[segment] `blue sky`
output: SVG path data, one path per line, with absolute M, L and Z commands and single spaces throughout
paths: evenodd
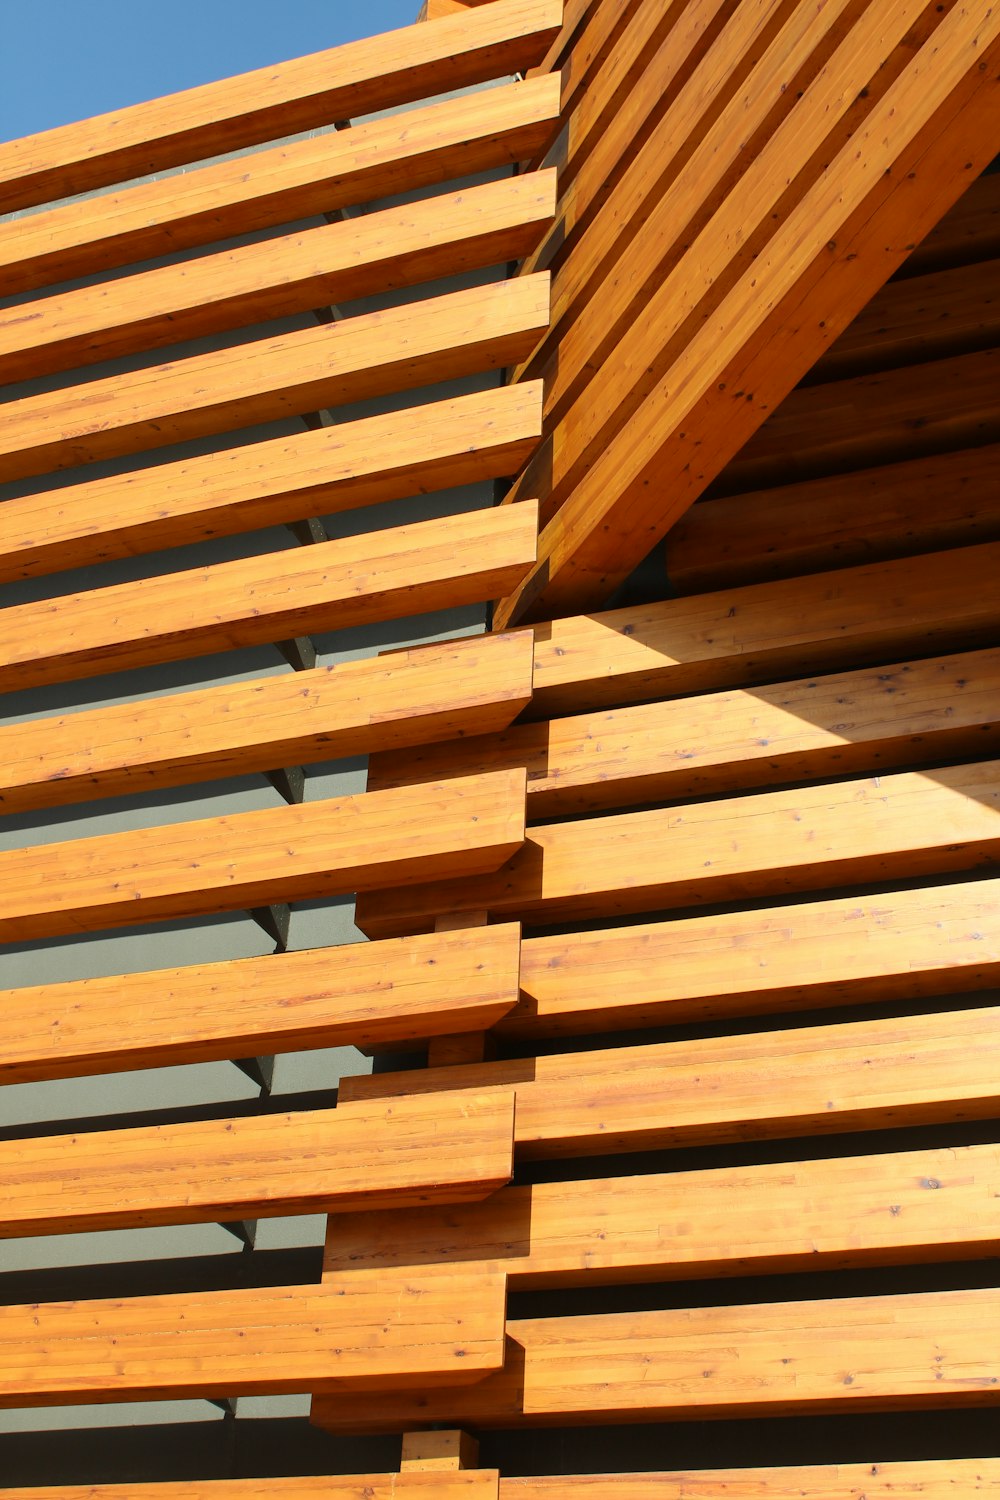
M 0 140 L 6 140 L 407 24 L 414 20 L 421 0 L 0 0 Z

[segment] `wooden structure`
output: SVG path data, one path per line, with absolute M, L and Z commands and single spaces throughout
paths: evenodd
M 1000 379 L 1000 11 L 945 0 L 428 0 L 420 23 L 398 32 L 1 147 L 0 468 L 0 690 L 0 943 L 29 966 L 0 972 L 0 1083 L 98 1101 L 116 1079 L 236 1061 L 263 1089 L 248 1105 L 82 1111 L 0 1133 L 0 1237 L 13 1243 L 120 1230 L 226 1225 L 248 1252 L 166 1291 L 64 1275 L 21 1276 L 0 1310 L 0 1407 L 20 1409 L 156 1401 L 235 1400 L 307 1393 L 316 1448 L 300 1452 L 304 1422 L 267 1464 L 190 1472 L 154 1443 L 119 1468 L 112 1436 L 73 1473 L 36 1451 L 0 1498 L 488 1500 L 668 1500 L 1000 1496 Z M 341 1074 L 336 1098 L 269 1097 L 272 1061 L 346 1045 L 374 1061 Z M 255 1224 L 326 1214 L 324 1260 L 292 1281 L 267 1272 Z M 356 940 L 292 941 L 289 922 L 350 901 Z M 276 942 L 273 954 L 195 948 L 244 912 Z M 172 962 L 128 961 L 115 941 L 175 934 Z M 364 785 L 312 793 L 344 757 L 369 757 Z

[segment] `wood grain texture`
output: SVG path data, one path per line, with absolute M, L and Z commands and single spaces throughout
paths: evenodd
M 1000 852 L 1000 760 L 758 794 L 530 827 L 523 844 L 507 863 L 486 875 L 370 892 L 359 899 L 356 922 L 372 938 L 429 930 L 437 916 L 453 911 L 480 910 L 537 926 L 703 904 L 975 869 L 991 864 Z
M 392 1473 L 180 1481 L 170 1481 L 170 1500 L 398 1500 L 489 1500 L 497 1500 L 497 1472 L 493 1470 L 469 1470 L 444 1473 Z M 1 1500 L 164 1500 L 162 1482 L 154 1483 L 105 1484 L 0 1490 Z
M 909 253 L 897 276 L 921 275 L 953 266 L 973 263 L 978 260 L 996 258 L 1000 253 L 1000 178 L 988 172 L 968 186 L 959 200 Z
M 1000 882 L 992 879 L 703 916 L 528 939 L 523 943 L 520 1004 L 499 1023 L 500 1033 L 520 1038 L 581 1034 L 647 1026 L 695 1023 L 750 1014 L 762 1015 L 848 1004 L 909 999 L 987 989 L 1000 982 Z
M 672 588 L 681 594 L 723 588 L 1000 539 L 1000 445 L 990 444 L 973 449 L 939 454 L 852 472 L 849 479 L 836 475 L 718 499 L 693 506 L 666 537 L 666 571 Z
M 0 1238 L 213 1222 L 328 1211 L 349 1212 L 365 1208 L 396 1208 L 485 1197 L 510 1180 L 513 1170 L 513 1096 L 494 1091 L 477 1100 L 454 1095 L 442 1102 L 432 1097 L 350 1112 L 328 1109 L 18 1139 L 0 1143 Z
M 329 800 L 13 850 L 0 854 L 0 942 L 28 940 L 345 893 L 372 883 L 416 878 L 429 869 L 472 872 L 505 860 L 523 838 L 524 773 L 503 773 L 494 777 L 422 787 L 418 793 L 359 794 Z
M 227 562 L 0 609 L 0 691 L 91 677 L 108 672 L 401 617 L 495 597 L 505 578 L 524 574 L 535 554 L 537 519 L 535 507 L 525 505 L 458 515 Z M 52 639 L 65 643 L 65 650 L 53 655 Z
M 487 1029 L 517 1003 L 521 932 L 515 923 L 474 931 L 462 930 L 376 944 L 360 943 L 115 976 L 25 987 L 0 994 L 0 1083 L 16 1083 L 344 1045 L 390 1047 L 429 1037 Z M 122 1029 L 122 1013 L 130 1015 L 129 1028 Z
M 499 0 L 479 11 L 431 26 L 410 26 L 168 96 L 10 142 L 0 149 L 0 211 L 9 211 L 339 121 L 503 75 L 540 61 L 558 32 L 562 16 L 560 0 Z
M 554 214 L 556 173 L 544 170 L 397 207 L 390 208 L 173 265 L 0 310 L 0 383 L 24 380 L 193 339 L 517 259 L 531 250 Z
M 389 661 L 370 658 L 91 710 L 0 726 L 0 810 L 22 812 L 161 787 L 182 785 L 363 754 L 380 747 L 414 747 L 427 740 L 502 730 L 531 699 L 532 643 L 526 633 L 514 632 L 505 635 L 474 637 L 397 652 Z
M 388 1389 L 478 1380 L 502 1364 L 504 1340 L 504 1282 L 465 1281 L 459 1275 L 445 1294 L 440 1279 L 424 1282 L 416 1278 L 347 1278 L 338 1286 L 273 1287 L 220 1292 L 3 1307 L 0 1311 L 0 1404 L 10 1407 L 301 1392 L 305 1389 L 364 1392 L 366 1401 Z
M 558 125 L 559 78 L 539 78 L 527 83 L 514 83 L 254 153 L 251 173 L 244 158 L 222 162 L 0 224 L 0 276 L 11 294 L 140 261 L 372 201 L 525 160 L 543 149 Z
M 253 342 L 9 402 L 0 443 L 0 480 L 18 479 L 280 419 L 504 366 L 527 347 L 548 318 L 548 278 L 544 275 L 473 288 Z
M 556 1476 L 503 1478 L 500 1482 L 500 1500 L 634 1500 L 806 1500 L 949 1500 L 972 1495 L 994 1497 L 1000 1492 L 1000 1460 L 988 1457 L 975 1459 L 952 1458 L 945 1460 L 872 1462 L 766 1468 Z M 22 1500 L 30 1500 L 30 1491 L 24 1491 Z
M 539 818 L 625 807 L 638 803 L 717 793 L 864 771 L 992 755 L 1000 748 L 1000 649 L 778 684 L 526 724 L 482 736 L 375 754 L 368 769 L 370 790 L 514 766 L 526 768 L 530 816 Z
M 993 1145 L 937 1150 L 547 1183 L 507 1187 L 485 1201 L 442 1208 L 367 1213 L 330 1218 L 323 1274 L 334 1281 L 344 1271 L 429 1273 L 507 1273 L 511 1289 L 605 1285 L 808 1271 L 992 1256 L 1000 1242 L 1000 1148 Z
M 373 1098 L 458 1089 L 513 1088 L 516 1092 L 515 1148 L 522 1158 L 548 1158 L 852 1131 L 991 1117 L 1000 1099 L 1000 1008 L 989 1008 L 588 1051 L 342 1080 L 340 1109 L 352 1109 Z
M 318 429 L 7 500 L 0 509 L 0 582 L 39 576 L 206 539 L 331 514 L 494 478 L 513 472 L 534 447 L 541 430 L 541 392 L 537 382 L 469 394 Z
M 1000 545 L 994 543 L 713 593 L 561 619 L 534 627 L 536 650 L 532 716 L 578 713 L 588 708 L 695 693 L 870 663 L 896 662 L 914 656 L 996 644 L 1000 610 L 995 583 L 1000 567 Z
M 464 1390 L 405 1394 L 366 1413 L 358 1400 L 313 1403 L 313 1420 L 332 1431 L 391 1429 L 441 1420 L 487 1427 L 693 1420 L 758 1416 L 992 1406 L 1000 1400 L 995 1351 L 1000 1335 L 1000 1296 L 995 1290 L 977 1290 L 508 1321 L 509 1353 L 503 1370 Z

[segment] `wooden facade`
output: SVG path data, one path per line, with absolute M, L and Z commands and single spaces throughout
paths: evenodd
M 0 146 L 0 1102 L 1 1249 L 0 1500 L 242 1500 L 321 1495 L 360 1500 L 683 1500 L 936 1500 L 1000 1494 L 1000 11 L 949 0 L 431 0 L 404 30 Z

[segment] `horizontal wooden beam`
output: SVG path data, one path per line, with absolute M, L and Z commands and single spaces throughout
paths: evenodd
M 510 1351 L 503 1370 L 466 1389 L 400 1395 L 366 1407 L 355 1397 L 314 1403 L 312 1420 L 332 1431 L 392 1430 L 441 1421 L 488 1427 L 665 1421 L 891 1410 L 926 1410 L 993 1406 L 1000 1401 L 993 1350 L 1000 1335 L 1000 1295 L 993 1288 L 944 1292 L 513 1320 L 507 1324 Z
M 368 788 L 374 789 L 516 766 L 527 768 L 530 816 L 537 818 L 626 807 L 632 804 L 747 789 L 776 783 L 994 754 L 1000 749 L 1000 649 L 703 696 L 514 726 L 498 734 L 376 754 L 370 762 Z
M 560 28 L 562 13 L 560 0 L 499 0 L 481 10 L 431 26 L 410 26 L 16 140 L 0 147 L 0 211 L 6 212 L 340 121 L 521 70 L 541 60 Z
M 671 587 L 680 594 L 718 589 L 1000 539 L 1000 445 L 992 444 L 852 472 L 719 499 L 693 506 L 666 538 L 666 571 Z
M 476 93 L 254 153 L 251 173 L 244 158 L 237 158 L 0 224 L 0 277 L 11 294 L 292 222 L 526 160 L 542 150 L 558 125 L 559 78 L 541 78 Z
M 536 657 L 532 716 L 543 717 L 647 699 L 671 697 L 861 665 L 897 662 L 913 656 L 996 644 L 1000 605 L 994 584 L 1000 564 L 1000 544 L 993 543 L 686 598 L 555 620 L 535 627 Z
M 0 942 L 14 942 L 340 894 L 380 882 L 417 878 L 428 870 L 472 873 L 504 861 L 523 839 L 524 773 L 502 773 L 497 776 L 423 787 L 418 791 L 353 796 L 0 852 Z
M 34 577 L 220 536 L 331 514 L 510 474 L 533 449 L 540 433 L 540 386 L 536 383 L 478 392 L 318 429 L 7 500 L 0 509 L 0 582 Z
M 648 1026 L 696 1023 L 749 1014 L 771 1014 L 848 1004 L 909 999 L 987 989 L 1000 983 L 1000 880 L 992 879 L 734 912 L 530 939 L 523 942 L 520 1004 L 499 1023 L 499 1032 L 521 1038 L 582 1034 Z
M 792 1465 L 763 1468 L 529 1477 L 503 1477 L 500 1482 L 500 1500 L 609 1500 L 613 1494 L 624 1500 L 719 1500 L 728 1495 L 745 1500 L 861 1500 L 954 1500 L 955 1495 L 995 1497 L 1000 1491 L 1000 1459 L 987 1458 L 883 1462 L 880 1457 L 870 1462 L 802 1466 Z M 182 1486 L 178 1500 L 202 1500 L 202 1490 L 189 1494 Z M 32 1500 L 32 1491 L 16 1493 L 14 1500 Z M 89 1500 L 88 1496 L 67 1493 L 66 1500 Z M 144 1500 L 156 1500 L 137 1487 L 136 1492 Z M 105 1500 L 105 1491 L 99 1489 L 95 1500 Z M 108 1491 L 107 1500 L 119 1500 Z
M 447 736 L 501 731 L 531 699 L 532 644 L 526 633 L 514 632 L 505 635 L 472 637 L 396 653 L 389 663 L 370 658 L 123 704 L 46 719 L 0 725 L 0 810 L 17 812 L 291 766 L 302 766 L 388 747 L 414 746 Z
M 208 1293 L 2 1307 L 0 1311 L 0 1406 L 33 1406 L 301 1392 L 305 1390 L 384 1392 L 405 1387 L 473 1381 L 502 1366 L 504 1349 L 504 1289 L 502 1280 L 463 1279 L 459 1274 L 446 1292 L 440 1278 L 347 1278 L 338 1286 L 267 1287 Z
M 360 898 L 355 921 L 372 938 L 430 929 L 438 915 L 460 911 L 479 911 L 540 925 L 750 898 L 973 869 L 995 861 L 1000 850 L 1000 760 L 835 783 L 531 827 L 521 848 L 506 865 L 480 877 L 380 890 Z
M 488 1029 L 517 1003 L 521 933 L 515 923 L 474 930 L 459 930 L 384 943 L 360 943 L 115 976 L 26 987 L 0 992 L 0 1083 L 17 1083 L 345 1045 L 389 1047 L 431 1036 Z
M 844 1132 L 991 1117 L 1000 1102 L 1000 1007 L 979 1009 L 542 1056 L 343 1079 L 339 1108 L 356 1108 L 366 1100 L 453 1089 L 513 1088 L 516 1092 L 515 1142 L 520 1156 L 547 1158 Z
M 512 1290 L 780 1273 L 993 1256 L 1000 1245 L 1000 1146 L 986 1145 L 954 1149 L 559 1182 L 507 1187 L 487 1200 L 443 1211 L 435 1208 L 331 1217 L 327 1234 L 324 1276 L 334 1282 L 343 1271 L 430 1273 L 507 1273 Z
M 491 599 L 511 576 L 523 576 L 536 551 L 536 508 L 526 505 L 452 516 L 101 588 L 0 610 L 0 691 L 84 678 L 157 662 L 181 659 Z
M 257 1478 L 170 1482 L 170 1500 L 497 1500 L 498 1476 L 495 1470 L 458 1470 L 446 1472 L 418 1472 Z M 0 1500 L 164 1500 L 163 1482 L 129 1484 L 67 1485 L 0 1490 Z
M 0 1143 L 3 1209 L 0 1238 L 248 1219 L 328 1211 L 339 1213 L 368 1208 L 399 1208 L 483 1198 L 510 1180 L 513 1170 L 513 1096 L 494 1090 L 477 1099 L 458 1095 L 381 1103 L 351 1112 L 330 1109 L 19 1139 Z
M 0 442 L 0 480 L 13 480 L 142 451 L 505 366 L 535 337 L 548 318 L 547 275 L 463 290 L 221 350 L 16 400 L 6 405 L 4 432 Z
M 555 171 L 525 174 L 400 207 L 392 207 L 289 235 L 142 272 L 109 284 L 86 287 L 0 311 L 0 382 L 20 381 L 258 323 L 521 258 L 532 247 L 554 214 Z

